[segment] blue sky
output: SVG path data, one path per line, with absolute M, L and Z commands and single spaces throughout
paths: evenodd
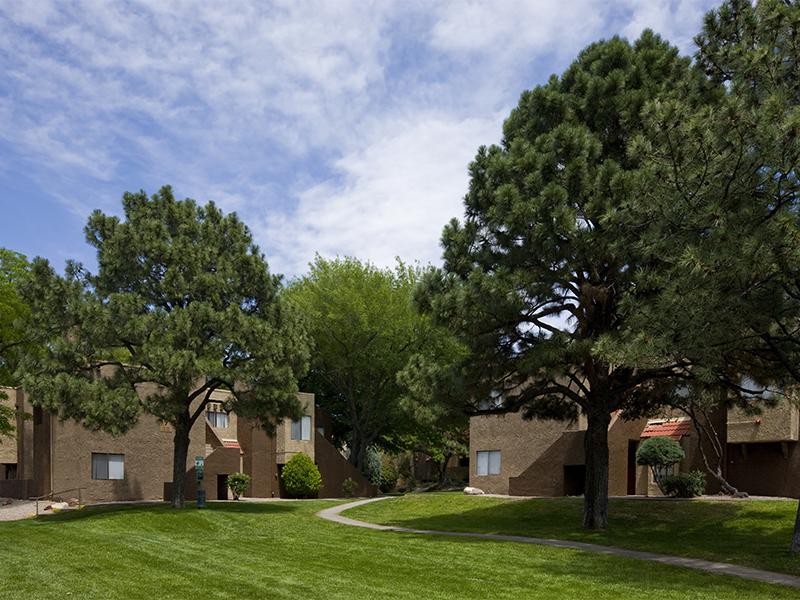
M 438 263 L 440 230 L 451 217 L 461 215 L 461 201 L 467 185 L 467 166 L 479 145 L 499 142 L 502 123 L 521 93 L 564 69 L 580 49 L 592 41 L 617 34 L 633 39 L 649 26 L 690 54 L 705 11 L 718 3 L 706 0 L 498 0 L 482 2 L 370 1 L 291 2 L 99 1 L 0 0 L 0 246 L 51 259 L 59 269 L 67 257 L 94 264 L 82 231 L 88 213 L 95 208 L 118 213 L 122 191 L 149 191 L 170 182 L 178 196 L 214 201 L 228 211 L 236 210 L 252 229 L 274 271 L 295 277 L 315 255 L 351 254 L 387 266 L 396 257 Z

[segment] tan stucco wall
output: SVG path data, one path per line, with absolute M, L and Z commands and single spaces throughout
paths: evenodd
M 137 424 L 125 435 L 114 437 L 107 433 L 90 431 L 74 421 L 60 422 L 55 416 L 48 416 L 53 431 L 51 452 L 52 468 L 52 492 L 79 487 L 83 488 L 82 499 L 87 502 L 136 499 L 159 499 L 163 497 L 164 483 L 172 481 L 173 434 L 170 428 L 160 423 L 154 416 L 142 415 Z M 91 475 L 91 453 L 111 453 L 124 455 L 124 480 L 92 480 Z M 187 470 L 193 469 L 194 457 L 205 454 L 205 423 L 197 423 L 191 432 L 189 452 L 187 458 Z M 75 496 L 78 492 L 71 492 L 63 495 Z
M 800 440 L 800 411 L 797 406 L 785 398 L 774 408 L 765 408 L 762 415 L 748 415 L 738 408 L 733 408 L 728 411 L 728 443 L 746 443 L 796 441 Z
M 17 439 L 15 433 L 12 437 L 0 436 L 0 464 L 17 464 Z M 16 410 L 17 404 L 17 388 L 0 387 L 0 405 Z M 0 469 L 0 479 L 4 478 L 4 469 Z
M 310 440 L 307 441 L 291 439 L 291 420 L 286 419 L 277 426 L 275 438 L 276 440 L 276 460 L 277 464 L 285 464 L 296 453 L 305 453 L 313 460 L 315 459 L 314 444 L 315 431 L 316 427 L 315 415 L 314 394 L 302 392 L 298 392 L 297 397 L 301 404 L 303 410 L 303 414 L 311 417 Z
M 578 453 L 574 432 L 567 432 L 569 423 L 553 421 L 525 421 L 520 413 L 473 416 L 470 420 L 470 485 L 481 489 L 488 493 L 509 494 L 509 479 L 524 476 L 525 480 L 515 492 L 524 495 L 561 495 L 563 488 L 563 464 L 582 464 L 582 452 Z M 477 476 L 477 451 L 501 451 L 500 475 Z
M 238 418 L 235 412 L 228 412 L 228 427 L 214 427 L 212 428 L 218 437 L 222 440 L 237 440 Z M 232 400 L 232 393 L 224 390 L 216 390 L 211 394 L 209 405 L 206 406 L 206 414 L 211 409 L 223 411 L 227 401 Z
M 584 465 L 583 441 L 585 426 L 585 418 L 574 424 L 562 421 L 524 420 L 519 412 L 506 414 L 473 416 L 470 420 L 470 485 L 491 493 L 519 495 L 557 496 L 565 494 L 565 466 Z M 645 425 L 645 420 L 626 422 L 614 416 L 609 429 L 609 494 L 614 495 L 626 495 L 628 488 L 628 445 L 630 440 L 638 440 Z M 501 454 L 501 475 L 477 476 L 477 451 L 499 450 Z M 644 469 L 636 467 L 636 493 L 646 493 L 647 475 Z

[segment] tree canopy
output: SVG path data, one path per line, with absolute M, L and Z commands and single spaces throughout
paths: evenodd
M 23 362 L 24 383 L 33 403 L 90 427 L 120 434 L 131 427 L 143 411 L 174 427 L 173 506 L 182 507 L 190 428 L 201 415 L 214 389 L 229 389 L 234 397 L 228 408 L 270 429 L 282 417 L 298 417 L 297 377 L 304 374 L 309 356 L 307 337 L 298 316 L 281 300 L 281 278 L 271 273 L 248 228 L 233 214 L 224 215 L 212 202 L 200 207 L 192 199 L 176 200 L 168 185 L 149 198 L 144 192 L 124 194 L 122 204 L 124 219 L 94 211 L 85 229 L 87 240 L 97 251 L 98 270 L 95 275 L 77 263 L 68 263 L 65 276 L 59 276 L 44 259 L 36 258 L 21 294 L 31 307 L 30 325 L 46 339 L 46 353 Z
M 724 391 L 721 403 L 759 401 L 770 391 L 783 393 L 800 382 L 800 194 L 797 166 L 800 159 L 800 67 L 798 63 L 800 8 L 795 2 L 729 0 L 707 15 L 698 42 L 697 63 L 709 84 L 723 91 L 710 103 L 699 103 L 690 95 L 676 95 L 650 104 L 643 116 L 648 127 L 631 145 L 631 154 L 643 162 L 636 186 L 639 193 L 628 214 L 643 226 L 639 249 L 648 259 L 640 277 L 641 297 L 615 346 L 603 348 L 606 358 L 641 365 L 667 362 L 678 357 L 693 363 L 693 384 L 702 389 Z M 800 553 L 800 507 L 793 548 Z
M 402 404 L 406 389 L 397 377 L 411 359 L 424 349 L 438 348 L 445 333 L 432 325 L 429 318 L 419 314 L 413 304 L 413 295 L 419 276 L 418 269 L 399 262 L 395 269 L 382 269 L 350 257 L 327 260 L 318 256 L 310 267 L 310 272 L 287 288 L 287 297 L 305 316 L 314 345 L 311 368 L 303 387 L 316 393 L 318 403 L 330 413 L 334 422 L 334 437 L 339 444 L 347 447 L 351 463 L 365 473 L 367 449 L 376 444 L 392 451 L 403 448 L 400 436 L 411 431 L 413 424 Z
M 34 341 L 26 330 L 23 324 L 25 319 L 29 314 L 29 309 L 19 293 L 19 284 L 31 266 L 24 255 L 5 248 L 0 248 L 0 386 L 15 386 L 18 382 L 14 374 L 23 353 L 36 351 Z M 11 407 L 0 403 L 0 436 L 7 436 L 13 434 L 16 411 Z M 0 391 L 0 399 L 5 398 L 4 394 Z
M 624 215 L 633 200 L 640 160 L 628 152 L 628 144 L 643 131 L 642 110 L 648 102 L 682 89 L 704 94 L 703 83 L 676 49 L 649 31 L 632 44 L 617 38 L 589 45 L 563 75 L 524 93 L 504 125 L 502 145 L 480 148 L 472 165 L 463 224 L 455 219 L 443 230 L 444 268 L 426 277 L 422 302 L 438 321 L 458 332 L 470 350 L 468 386 L 475 401 L 488 397 L 493 389 L 504 390 L 508 409 L 521 409 L 526 417 L 574 418 L 580 410 L 587 415 L 584 527 L 601 529 L 607 525 L 608 450 L 607 433 L 612 411 L 625 410 L 648 383 L 681 374 L 686 368 L 680 360 L 640 368 L 607 360 L 597 352 L 598 345 L 612 342 L 629 317 L 625 302 L 634 302 L 642 259 L 637 247 L 641 234 Z

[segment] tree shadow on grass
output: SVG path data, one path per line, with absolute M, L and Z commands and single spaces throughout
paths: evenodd
M 750 501 L 693 502 L 669 500 L 611 499 L 609 513 L 609 529 L 601 532 L 583 530 L 581 526 L 582 504 L 580 499 L 536 499 L 481 506 L 466 510 L 459 503 L 451 508 L 437 507 L 436 512 L 422 515 L 402 516 L 386 519 L 382 511 L 379 520 L 401 527 L 416 529 L 505 534 L 547 539 L 563 539 L 665 554 L 714 560 L 800 575 L 800 559 L 793 559 L 788 551 L 794 511 L 778 512 L 760 509 Z
M 196 509 L 196 502 L 187 502 L 184 509 L 174 509 L 166 502 L 154 502 L 152 503 L 138 503 L 88 506 L 81 509 L 72 509 L 50 514 L 41 514 L 33 521 L 37 524 L 51 524 L 78 521 L 88 519 L 96 520 L 116 516 L 122 513 L 129 515 L 159 514 L 169 518 L 204 511 L 218 513 L 245 514 L 258 514 L 266 516 L 277 514 L 284 514 L 297 511 L 299 507 L 290 503 L 252 503 L 214 502 L 208 503 L 204 509 Z
M 479 555 L 489 563 L 495 554 L 497 561 L 516 564 L 516 571 L 509 583 L 527 587 L 551 585 L 553 581 L 568 580 L 579 588 L 602 590 L 606 595 L 616 588 L 621 597 L 630 597 L 632 590 L 641 593 L 632 597 L 656 597 L 661 592 L 669 594 L 680 593 L 693 598 L 699 589 L 714 590 L 714 597 L 746 598 L 750 586 L 764 590 L 760 598 L 793 598 L 797 590 L 743 580 L 737 577 L 709 573 L 690 569 L 657 564 L 635 559 L 597 554 L 577 550 L 518 544 L 512 549 L 504 542 L 475 539 L 456 539 L 432 535 L 403 534 L 432 548 L 444 544 L 486 544 L 479 550 L 469 550 L 464 546 L 459 553 Z M 457 559 L 452 566 L 457 570 L 462 567 Z M 470 567 L 469 572 L 475 577 L 475 569 Z

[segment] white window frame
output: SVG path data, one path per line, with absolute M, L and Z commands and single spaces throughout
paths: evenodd
M 229 416 L 227 412 L 222 411 L 208 410 L 207 413 L 207 420 L 212 427 L 221 428 L 227 428 L 229 425 Z M 224 424 L 220 424 L 220 421 L 224 421 Z
M 290 434 L 290 439 L 296 441 L 311 441 L 311 430 L 312 420 L 310 416 L 302 416 L 300 420 L 292 420 Z
M 498 450 L 494 450 L 490 451 L 476 451 L 476 476 L 500 475 L 502 466 L 502 453 Z
M 106 453 L 93 453 L 91 455 L 91 466 L 92 472 L 90 477 L 94 480 L 125 480 L 124 454 Z

